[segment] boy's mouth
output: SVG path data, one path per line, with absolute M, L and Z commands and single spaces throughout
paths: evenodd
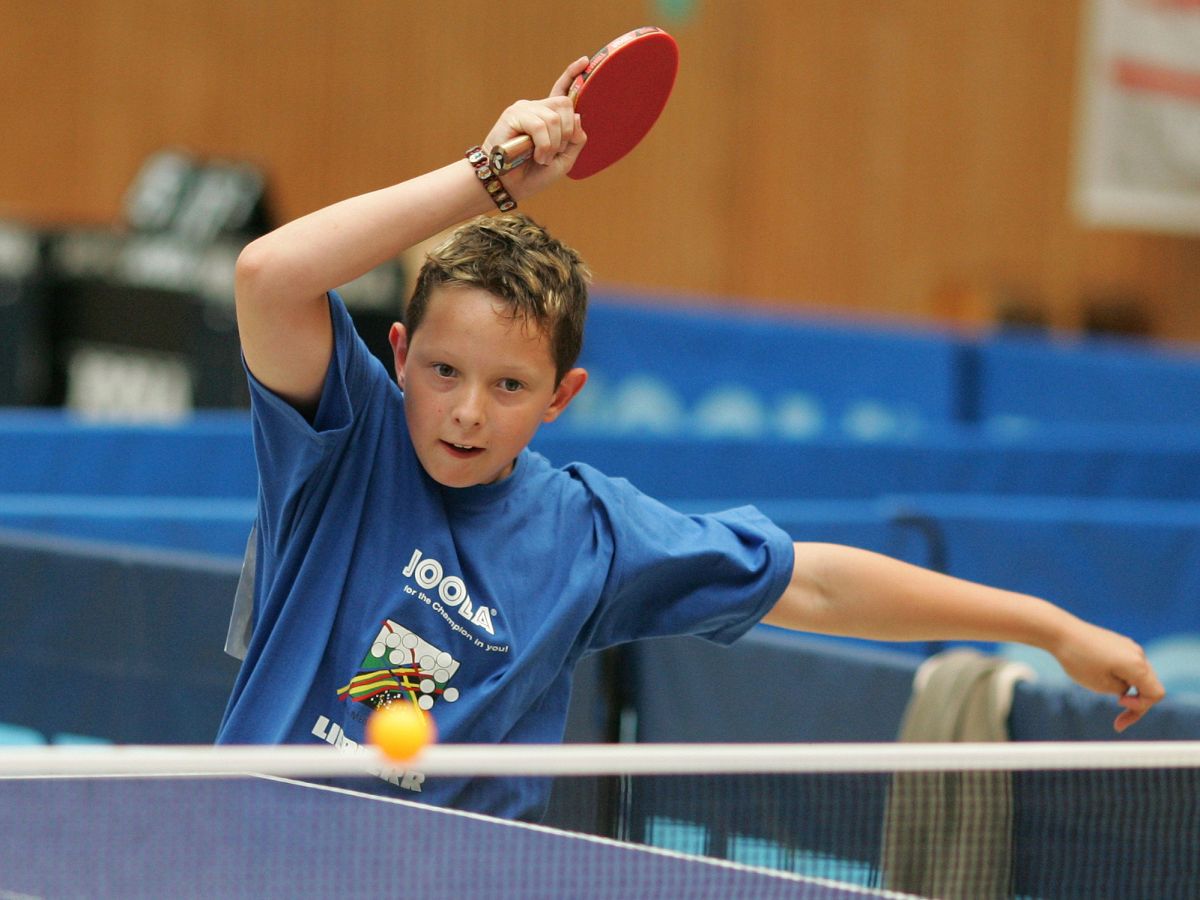
M 460 444 L 442 440 L 442 444 L 451 455 L 461 458 L 468 458 L 479 454 L 483 452 L 483 448 L 472 446 L 473 445 Z

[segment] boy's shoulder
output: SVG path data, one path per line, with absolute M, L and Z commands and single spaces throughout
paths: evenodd
M 560 484 L 565 491 L 574 489 L 584 491 L 603 489 L 625 480 L 612 478 L 590 464 L 580 461 L 572 461 L 560 464 L 553 462 L 536 447 L 526 447 L 521 456 L 521 464 L 525 469 L 524 478 L 520 489 L 528 491 L 543 488 L 550 484 Z
M 526 448 L 522 453 L 518 470 L 518 483 L 514 485 L 514 491 L 534 503 L 549 507 L 551 501 L 568 506 L 581 505 L 594 509 L 609 508 L 614 516 L 646 502 L 659 506 L 658 502 L 641 491 L 625 478 L 608 474 L 586 462 L 574 461 L 556 464 L 535 448 Z

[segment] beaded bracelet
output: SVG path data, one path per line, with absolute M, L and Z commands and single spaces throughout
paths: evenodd
M 472 166 L 476 175 L 501 213 L 516 209 L 517 203 L 501 182 L 498 176 L 489 163 L 487 155 L 480 146 L 476 145 L 466 151 L 466 157 Z

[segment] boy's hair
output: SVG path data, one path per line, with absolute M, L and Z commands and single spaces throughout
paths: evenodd
M 556 368 L 556 384 L 575 363 L 581 351 L 590 272 L 578 253 L 551 236 L 545 229 L 523 214 L 511 213 L 477 219 L 457 229 L 449 239 L 428 253 L 405 311 L 405 325 L 410 338 L 420 326 L 433 288 L 444 286 L 466 286 L 484 289 L 510 305 L 513 318 L 534 324 L 547 335 Z

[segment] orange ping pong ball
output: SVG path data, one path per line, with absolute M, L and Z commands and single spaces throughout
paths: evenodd
M 407 761 L 420 753 L 423 748 L 436 739 L 434 722 L 431 717 L 416 706 L 403 702 L 396 702 L 377 709 L 369 718 L 366 725 L 366 735 L 368 742 L 378 747 L 387 758 L 393 761 Z

